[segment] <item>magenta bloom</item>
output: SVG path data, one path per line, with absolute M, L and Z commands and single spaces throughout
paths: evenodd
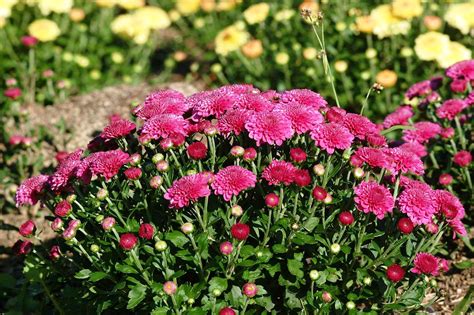
M 362 140 L 366 138 L 367 135 L 373 133 L 378 132 L 377 126 L 367 118 L 357 114 L 349 113 L 344 116 L 342 123 L 355 137 Z
M 339 124 L 335 123 L 328 123 L 319 125 L 311 132 L 311 138 L 315 141 L 316 145 L 327 151 L 330 154 L 334 153 L 334 149 L 339 149 L 344 150 L 350 147 L 354 138 L 350 131 L 345 127 Z
M 398 147 L 400 149 L 413 154 L 421 158 L 427 155 L 428 154 L 425 146 L 417 142 L 407 142 Z
M 275 105 L 271 102 L 261 94 L 250 93 L 252 94 L 247 94 L 240 96 L 236 104 L 237 108 L 256 112 L 271 111 Z
M 32 242 L 28 241 L 29 240 L 21 241 L 23 240 L 19 240 L 13 245 L 12 249 L 13 253 L 17 256 L 26 255 L 31 252 L 33 246 Z
M 431 93 L 435 90 L 439 88 L 442 83 L 442 78 L 443 77 L 440 76 L 427 80 L 416 83 L 409 88 L 405 94 L 405 98 L 406 97 L 410 100 L 416 97 L 420 97 L 425 96 Z
M 124 171 L 124 174 L 127 179 L 133 180 L 137 180 L 141 177 L 142 173 L 142 171 L 140 168 L 136 167 L 131 167 L 133 168 L 129 168 Z
M 412 173 L 418 175 L 424 174 L 424 166 L 419 156 L 416 155 L 409 151 L 405 150 L 401 148 L 391 148 L 387 149 L 383 149 L 388 159 L 388 164 L 387 169 L 394 175 L 401 173 L 403 174 L 408 173 Z
M 287 91 L 283 92 L 280 97 L 280 102 L 285 103 L 296 102 L 307 107 L 311 107 L 316 110 L 327 107 L 327 101 L 319 94 L 307 89 L 294 89 Z
M 411 106 L 400 106 L 392 113 L 386 116 L 383 123 L 384 128 L 389 128 L 395 125 L 405 125 L 407 124 L 409 119 L 413 116 L 413 110 Z
M 245 125 L 245 127 L 249 133 L 249 138 L 256 140 L 258 147 L 263 143 L 274 144 L 280 146 L 286 140 L 290 138 L 293 134 L 292 124 L 291 120 L 284 115 L 278 112 L 259 112 L 249 117 Z
M 452 138 L 455 134 L 455 132 L 453 128 L 451 127 L 446 127 L 448 128 L 443 128 L 440 133 L 440 135 L 443 139 L 447 139 Z
M 173 135 L 178 134 L 185 136 L 187 135 L 188 123 L 182 116 L 171 114 L 160 114 L 154 116 L 146 121 L 142 129 L 142 134 L 145 134 L 154 139 L 167 138 Z
M 398 198 L 398 206 L 401 212 L 406 214 L 411 220 L 415 225 L 427 224 L 432 222 L 432 218 L 436 211 L 436 201 L 433 197 L 434 192 L 431 188 L 420 185 L 416 185 L 411 187 L 405 188 Z
M 449 99 L 451 100 L 447 100 L 436 110 L 436 114 L 438 118 L 452 120 L 461 112 L 468 106 L 466 102 L 460 99 Z
M 459 151 L 459 152 L 455 154 L 453 158 L 453 162 L 462 167 L 465 167 L 469 165 L 472 161 L 472 155 L 467 151 Z
M 344 109 L 336 107 L 331 107 L 327 110 L 326 115 L 326 119 L 330 122 L 332 122 L 339 123 L 343 121 L 344 117 L 347 113 Z
M 22 94 L 21 89 L 16 87 L 11 87 L 13 88 L 8 88 L 8 89 L 4 91 L 4 96 L 10 99 L 15 100 L 21 96 Z
M 192 110 L 193 116 L 201 118 L 205 118 L 211 116 L 213 116 L 218 118 L 228 110 L 234 107 L 239 98 L 237 94 L 224 87 L 219 89 L 210 91 L 205 91 L 197 93 L 192 95 L 186 99 L 186 103 Z
M 143 104 L 134 109 L 133 113 L 138 117 L 144 120 L 149 119 L 157 115 L 165 114 L 182 115 L 189 109 L 188 104 L 185 103 L 185 96 L 181 93 L 177 91 L 173 90 L 164 90 L 158 91 L 152 93 L 147 96 Z
M 464 225 L 461 221 L 462 220 L 455 219 L 454 220 L 450 220 L 448 221 L 448 225 L 450 226 L 453 231 L 453 240 L 456 236 L 456 234 L 459 234 L 461 236 L 465 236 L 467 235 L 467 231 Z
M 54 173 L 50 176 L 49 183 L 53 191 L 58 191 L 62 189 L 68 185 L 70 179 L 76 176 L 78 170 L 82 164 L 81 157 L 83 153 L 83 149 L 78 149 L 64 158 L 59 164 L 57 168 Z
M 409 142 L 414 142 L 425 143 L 436 136 L 441 133 L 441 128 L 438 124 L 430 122 L 425 121 L 419 122 L 414 124 L 415 130 L 404 130 L 402 140 Z
M 452 91 L 457 92 L 463 92 L 467 89 L 467 84 L 474 79 L 474 60 L 466 60 L 457 63 L 449 67 L 446 71 L 446 76 L 452 79 L 451 87 Z
M 294 172 L 294 182 L 297 186 L 301 187 L 305 187 L 311 184 L 311 177 L 309 171 L 305 169 L 296 169 Z
M 439 266 L 440 262 L 438 258 L 428 253 L 427 253 L 422 252 L 417 254 L 414 260 L 414 268 L 410 271 L 417 274 L 423 274 L 436 276 L 439 275 Z
M 100 175 L 104 176 L 107 181 L 117 174 L 119 170 L 122 166 L 128 162 L 129 158 L 129 154 L 117 149 L 117 150 L 93 153 L 93 154 L 86 158 L 88 160 L 90 169 L 94 175 Z
M 46 187 L 49 177 L 50 176 L 44 175 L 38 175 L 25 180 L 20 186 L 17 191 L 15 197 L 17 206 L 30 205 L 34 205 L 39 201 L 41 194 Z
M 464 218 L 465 214 L 465 210 L 462 204 L 458 198 L 448 191 L 442 190 L 435 190 L 435 196 L 437 209 L 436 210 L 437 214 L 444 214 L 448 221 L 453 220 L 460 220 Z
M 68 215 L 71 212 L 72 208 L 71 204 L 66 200 L 63 200 L 56 205 L 54 213 L 59 217 L 64 217 Z
M 150 224 L 148 223 L 144 223 L 140 225 L 139 232 L 139 237 L 143 238 L 144 239 L 151 240 L 153 237 L 155 232 L 155 228 Z
M 313 130 L 317 125 L 323 122 L 323 117 L 319 111 L 311 107 L 306 106 L 295 102 L 285 104 L 281 104 L 276 107 L 275 111 L 280 112 L 284 115 L 291 121 L 293 130 L 298 134 L 302 134 L 309 131 Z
M 21 38 L 21 42 L 24 46 L 28 47 L 32 47 L 36 45 L 38 43 L 38 39 L 36 37 L 27 35 L 28 36 L 22 36 Z
M 115 119 L 107 126 L 104 129 L 100 135 L 103 139 L 115 139 L 119 138 L 124 137 L 131 133 L 136 129 L 136 125 L 132 122 L 128 120 L 124 119 Z
M 136 245 L 138 241 L 138 238 L 132 233 L 125 233 L 120 236 L 120 240 L 119 241 L 120 247 L 125 250 L 132 250 Z
M 354 198 L 357 208 L 361 211 L 365 213 L 374 213 L 378 219 L 383 219 L 386 213 L 392 213 L 394 205 L 394 200 L 389 190 L 384 186 L 377 183 L 373 181 L 367 182 L 361 182 L 354 190 L 356 197 Z
M 383 147 L 387 146 L 387 139 L 382 135 L 378 132 L 373 132 L 375 133 L 370 133 L 366 135 L 366 139 L 369 144 L 370 145 L 376 147 Z
M 256 175 L 250 171 L 242 167 L 238 166 L 228 166 L 218 172 L 215 176 L 214 181 L 211 185 L 216 195 L 222 195 L 225 201 L 229 201 L 233 196 L 237 196 L 240 192 L 251 187 L 255 187 L 256 181 Z
M 382 149 L 366 147 L 362 147 L 358 148 L 351 158 L 351 162 L 353 165 L 358 167 L 365 163 L 374 168 L 387 168 L 389 159 Z
M 174 182 L 164 195 L 165 199 L 170 200 L 170 208 L 182 208 L 189 205 L 191 201 L 194 202 L 200 198 L 205 197 L 210 195 L 210 191 L 208 183 L 208 177 L 203 174 L 199 173 L 197 174 L 185 176 L 175 181 Z
M 277 185 L 281 184 L 290 185 L 294 180 L 294 174 L 296 170 L 295 166 L 291 163 L 284 161 L 278 161 L 274 160 L 262 171 L 262 178 L 266 179 L 270 185 Z
M 232 109 L 228 111 L 218 119 L 217 129 L 218 127 L 219 132 L 225 136 L 232 134 L 238 135 L 244 131 L 245 127 L 245 123 L 251 114 L 249 111 L 242 109 Z
M 31 220 L 28 220 L 22 224 L 19 228 L 19 234 L 25 237 L 31 236 L 35 231 L 36 229 L 36 227 L 35 223 Z

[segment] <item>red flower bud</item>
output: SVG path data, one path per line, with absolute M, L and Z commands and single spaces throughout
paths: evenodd
M 268 207 L 272 208 L 278 206 L 279 202 L 279 196 L 274 193 L 270 193 L 265 196 L 265 203 Z
M 151 188 L 152 187 L 154 189 L 158 189 L 162 184 L 163 183 L 163 179 L 159 176 L 154 176 L 150 179 L 149 183 Z
M 32 247 L 32 243 L 29 241 L 25 241 L 19 240 L 13 245 L 12 249 L 15 255 L 18 256 L 25 255 L 27 254 L 31 251 Z
M 116 221 L 115 220 L 113 217 L 106 217 L 102 222 L 102 228 L 106 231 L 108 231 L 112 229 L 115 224 Z
M 55 208 L 55 215 L 59 216 L 60 217 L 64 217 L 70 214 L 72 207 L 70 203 L 66 200 L 63 200 L 57 204 Z
M 455 154 L 453 159 L 454 163 L 458 164 L 459 166 L 464 167 L 468 166 L 472 161 L 472 157 L 469 151 L 459 151 L 459 152 Z
M 254 297 L 258 292 L 258 290 L 257 286 L 253 283 L 246 283 L 243 287 L 243 294 L 250 298 Z
M 38 39 L 33 36 L 32 36 L 26 35 L 28 36 L 22 36 L 21 38 L 21 42 L 24 46 L 28 47 L 32 47 L 36 45 L 38 43 Z
M 194 142 L 187 147 L 187 152 L 190 158 L 194 160 L 200 160 L 206 158 L 207 154 L 207 150 L 208 150 L 205 144 L 201 142 Z
M 22 94 L 21 90 L 19 88 L 13 87 L 15 88 L 10 88 L 4 91 L 4 96 L 13 100 L 14 100 L 20 97 Z
M 247 224 L 241 223 L 235 223 L 231 228 L 231 235 L 236 239 L 241 241 L 247 239 L 247 236 L 248 238 L 250 232 L 250 228 Z
M 293 148 L 291 149 L 290 150 L 290 156 L 292 160 L 296 163 L 300 163 L 304 162 L 307 158 L 307 155 L 303 149 L 299 148 Z
M 332 296 L 329 292 L 325 291 L 322 294 L 322 300 L 326 303 L 330 303 L 332 300 Z
M 311 177 L 308 170 L 303 169 L 301 170 L 300 171 L 299 169 L 294 171 L 294 181 L 297 186 L 302 187 L 308 186 L 311 182 Z
M 61 254 L 60 247 L 57 245 L 55 245 L 51 247 L 49 254 L 50 259 L 52 260 L 56 260 L 60 258 Z
M 53 222 L 51 224 L 51 228 L 52 230 L 57 232 L 58 231 L 62 228 L 64 224 L 61 218 L 57 217 L 58 218 L 55 218 Z
M 255 148 L 251 147 L 244 149 L 243 159 L 246 161 L 251 161 L 255 160 L 256 156 L 257 156 L 257 152 Z
M 141 160 L 141 155 L 139 153 L 135 153 L 131 155 L 129 159 L 129 163 L 133 166 L 138 166 L 140 164 Z
M 155 231 L 154 227 L 150 224 L 146 223 L 143 224 L 142 223 L 139 229 L 139 235 L 140 237 L 148 240 L 152 239 Z
M 120 236 L 120 240 L 119 242 L 121 247 L 125 250 L 129 250 L 133 249 L 136 245 L 138 240 L 136 236 L 134 234 L 130 233 L 125 233 Z
M 226 241 L 220 244 L 220 252 L 224 255 L 230 255 L 232 253 L 233 249 L 233 244 L 228 241 Z
M 222 308 L 219 312 L 219 315 L 236 315 L 236 312 L 230 307 L 226 307 Z
M 326 197 L 327 196 L 327 192 L 323 187 L 317 186 L 313 189 L 312 193 L 313 197 L 317 200 L 319 201 L 323 201 Z
M 393 264 L 387 268 L 386 274 L 388 279 L 393 282 L 398 282 L 404 278 L 405 274 L 405 270 L 397 264 Z
M 131 167 L 133 168 L 129 168 L 124 171 L 124 175 L 125 175 L 127 179 L 132 180 L 138 180 L 142 175 L 142 171 L 141 169 L 136 167 Z
M 245 152 L 244 148 L 240 146 L 233 146 L 231 149 L 231 155 L 235 157 L 238 157 L 243 156 L 244 152 Z
M 36 228 L 35 223 L 31 220 L 29 220 L 25 222 L 20 226 L 19 231 L 20 234 L 25 237 L 31 236 L 34 232 Z
M 453 178 L 450 174 L 444 173 L 446 174 L 441 174 L 439 178 L 439 184 L 446 186 L 451 184 L 453 180 Z
M 412 221 L 408 218 L 402 218 L 398 221 L 397 226 L 397 227 L 401 233 L 405 234 L 409 234 L 413 231 L 414 227 L 414 225 Z
M 354 218 L 351 212 L 347 211 L 343 211 L 345 212 L 341 212 L 338 217 L 339 220 L 342 225 L 350 225 L 354 222 Z

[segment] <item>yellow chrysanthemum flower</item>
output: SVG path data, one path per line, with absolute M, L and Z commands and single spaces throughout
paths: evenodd
M 296 13 L 295 10 L 289 9 L 279 10 L 275 15 L 274 18 L 277 21 L 285 21 L 291 19 L 295 14 Z
M 145 6 L 145 0 L 116 0 L 116 3 L 121 7 L 127 10 L 131 10 L 143 7 Z
M 109 8 L 110 8 L 117 4 L 117 1 L 115 0 L 95 0 L 96 5 L 100 7 Z
M 450 42 L 449 36 L 438 32 L 431 31 L 424 34 L 419 35 L 415 40 L 415 45 L 414 50 L 418 57 L 422 60 L 434 60 L 438 58 L 444 54 Z
M 54 21 L 46 19 L 39 19 L 31 23 L 28 28 L 29 35 L 36 37 L 40 41 L 45 42 L 54 40 L 59 36 L 61 32 L 58 26 Z
M 280 52 L 276 54 L 275 59 L 276 63 L 281 65 L 285 65 L 289 62 L 290 56 L 285 52 Z
M 246 31 L 240 28 L 235 25 L 232 25 L 227 27 L 218 33 L 215 39 L 215 49 L 216 53 L 224 56 L 233 51 L 237 50 L 247 42 L 249 35 Z
M 11 9 L 14 5 L 18 3 L 18 0 L 0 0 L 0 18 L 8 18 L 11 14 Z
M 467 3 L 451 4 L 444 17 L 447 23 L 453 27 L 459 29 L 464 35 L 468 34 L 471 29 L 474 28 L 474 2 Z
M 371 17 L 369 16 L 361 16 L 356 18 L 355 23 L 356 30 L 363 33 L 372 33 L 375 24 Z
M 83 9 L 79 8 L 72 8 L 69 13 L 69 16 L 71 20 L 75 22 L 79 22 L 83 20 L 85 17 L 85 12 Z
M 216 8 L 217 11 L 229 11 L 235 8 L 236 5 L 241 3 L 243 1 L 241 0 L 220 0 Z
M 394 87 L 396 83 L 398 78 L 396 72 L 387 69 L 387 70 L 380 71 L 376 76 L 376 82 L 380 84 L 385 88 L 389 88 Z
M 256 24 L 262 22 L 267 18 L 270 8 L 269 4 L 268 4 L 264 2 L 257 4 L 253 5 L 246 9 L 243 13 L 244 18 L 247 22 L 249 25 Z
M 211 12 L 215 10 L 217 5 L 215 0 L 200 0 L 200 6 L 203 11 L 207 12 Z
M 313 47 L 308 47 L 303 50 L 303 57 L 308 60 L 313 60 L 317 57 L 318 53 L 317 49 Z
M 243 55 L 250 59 L 254 59 L 260 57 L 263 52 L 263 46 L 261 41 L 257 39 L 253 40 L 251 40 L 241 47 L 241 48 Z
M 411 19 L 415 17 L 420 16 L 423 12 L 423 8 L 420 0 L 394 0 L 392 3 L 392 12 L 394 16 L 404 19 Z
M 450 42 L 446 50 L 437 59 L 439 65 L 443 68 L 447 68 L 452 65 L 460 61 L 467 60 L 471 59 L 472 51 L 461 44 L 457 42 Z
M 348 63 L 346 61 L 342 60 L 337 60 L 334 65 L 335 71 L 340 72 L 338 73 L 343 73 L 347 71 L 348 67 Z
M 153 30 L 164 29 L 170 26 L 171 22 L 168 15 L 165 11 L 158 7 L 151 6 L 147 6 L 136 10 L 133 14 L 137 20 L 142 20 L 146 25 L 146 26 Z
M 407 34 L 410 28 L 410 24 L 408 21 L 400 19 L 393 15 L 391 7 L 388 3 L 387 5 L 381 5 L 375 8 L 371 12 L 370 17 L 374 24 L 373 33 L 379 37 L 377 38 L 383 38 L 395 35 L 402 34 Z
M 181 14 L 185 16 L 190 15 L 196 13 L 199 9 L 201 4 L 201 0 L 177 0 L 176 3 L 176 8 Z
M 37 3 L 38 7 L 43 15 L 47 16 L 48 15 L 52 12 L 57 13 L 68 13 L 71 9 L 73 6 L 73 0 L 37 0 Z

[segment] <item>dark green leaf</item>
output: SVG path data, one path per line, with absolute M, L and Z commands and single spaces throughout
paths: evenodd
M 289 262 L 288 263 L 287 265 L 290 273 L 298 278 L 303 278 L 304 274 L 304 272 L 300 269 L 303 267 L 303 263 L 297 260 L 291 259 L 287 261 Z
M 188 242 L 189 242 L 189 240 L 182 232 L 178 231 L 171 231 L 173 232 L 166 233 L 165 239 L 168 240 L 173 243 L 176 247 L 181 248 Z
M 141 284 L 137 284 L 130 290 L 128 295 L 129 299 L 127 306 L 127 309 L 132 309 L 134 308 L 145 298 L 146 294 L 147 287 Z
M 90 279 L 93 283 L 94 282 L 98 281 L 108 276 L 108 274 L 103 272 L 92 272 L 94 273 L 90 274 Z
M 78 279 L 85 279 L 89 278 L 91 274 L 91 270 L 87 269 L 84 269 L 76 273 L 74 277 Z

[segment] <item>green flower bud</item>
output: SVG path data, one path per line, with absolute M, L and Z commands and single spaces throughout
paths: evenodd
M 316 281 L 319 277 L 320 275 L 318 271 L 316 270 L 311 270 L 309 274 L 309 275 L 311 279 L 311 280 Z
M 102 189 L 99 189 L 96 195 L 97 199 L 101 200 L 105 200 L 108 196 L 108 191 L 106 189 L 100 188 Z
M 222 292 L 220 290 L 216 289 L 215 288 L 212 292 L 213 295 L 217 297 L 221 295 Z
M 97 253 L 100 249 L 100 247 L 98 245 L 94 244 L 93 243 L 90 247 L 90 249 L 93 253 Z
M 370 285 L 372 282 L 372 278 L 368 276 L 366 277 L 364 277 L 363 282 L 365 285 Z
M 155 154 L 152 158 L 152 162 L 155 164 L 164 159 L 164 155 L 160 153 Z
M 187 303 L 191 305 L 195 303 L 195 300 L 193 298 L 189 298 L 187 301 Z
M 341 251 L 341 246 L 337 243 L 333 243 L 335 244 L 332 244 L 330 248 L 331 252 L 335 254 L 339 253 L 340 249 Z
M 104 219 L 104 215 L 97 215 L 95 219 L 96 221 L 97 222 L 102 222 Z
M 356 306 L 354 302 L 352 301 L 348 301 L 346 304 L 347 309 L 351 310 L 355 308 Z
M 155 243 L 155 249 L 159 251 L 165 251 L 167 248 L 168 247 L 166 242 L 164 241 L 160 240 Z

